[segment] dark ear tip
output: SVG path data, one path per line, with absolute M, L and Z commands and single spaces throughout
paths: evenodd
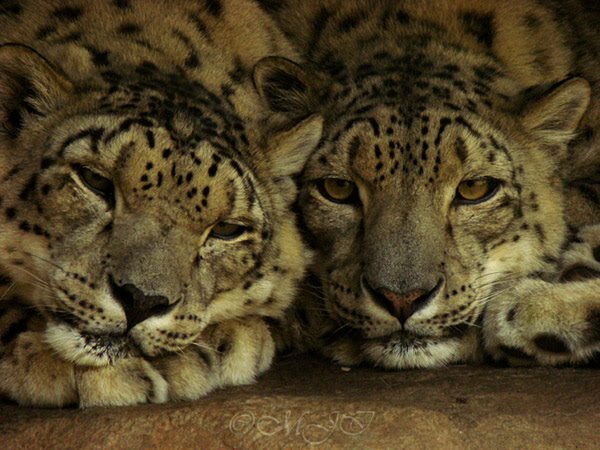
M 277 56 L 270 56 L 260 60 L 253 69 L 253 80 L 255 88 L 258 93 L 266 103 L 269 109 L 273 112 L 281 114 L 289 119 L 298 119 L 307 115 L 312 108 L 313 85 L 306 72 L 300 64 L 286 58 Z

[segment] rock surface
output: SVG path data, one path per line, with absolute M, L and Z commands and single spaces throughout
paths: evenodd
M 255 385 L 222 390 L 196 402 L 116 408 L 69 409 L 57 410 L 29 409 L 0 403 L 0 448 L 5 449 L 67 449 L 116 448 L 130 449 L 291 448 L 425 448 L 429 449 L 502 448 L 600 448 L 600 371 L 596 369 L 554 369 L 548 368 L 516 369 L 458 366 L 445 369 L 387 372 L 365 368 L 343 369 L 319 359 L 304 357 L 286 357 Z

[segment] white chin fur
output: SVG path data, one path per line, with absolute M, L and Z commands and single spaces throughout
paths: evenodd
M 465 342 L 458 339 L 452 339 L 442 340 L 435 342 L 428 342 L 424 345 L 413 345 L 392 340 L 385 342 L 374 342 L 368 343 L 363 346 L 363 353 L 365 360 L 379 367 L 396 370 L 400 369 L 429 368 L 443 367 L 449 364 L 461 362 L 468 358 L 468 352 L 465 351 Z
M 83 336 L 80 332 L 65 324 L 49 323 L 46 332 L 46 342 L 64 359 L 78 365 L 98 366 L 97 367 L 110 365 L 117 359 L 127 356 L 129 352 L 127 343 L 124 338 L 114 337 L 105 337 Z

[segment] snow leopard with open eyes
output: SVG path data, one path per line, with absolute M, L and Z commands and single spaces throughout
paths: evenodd
M 600 132 L 600 9 L 595 1 L 425 0 L 407 1 L 375 0 L 311 0 L 299 2 L 262 2 L 306 60 L 301 65 L 281 58 L 267 58 L 257 65 L 254 76 L 257 87 L 281 121 L 294 121 L 314 112 L 324 114 L 323 138 L 304 169 L 298 211 L 316 255 L 310 287 L 316 298 L 305 298 L 282 328 L 282 347 L 294 341 L 298 347 L 315 347 L 342 364 L 366 363 L 394 369 L 438 366 L 487 356 L 514 364 L 545 364 L 586 363 L 600 352 Z

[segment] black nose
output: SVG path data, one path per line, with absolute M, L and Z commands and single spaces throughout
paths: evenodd
M 399 293 L 382 287 L 374 288 L 369 284 L 367 278 L 364 278 L 364 284 L 371 293 L 377 302 L 387 310 L 390 314 L 398 319 L 402 325 L 416 312 L 424 307 L 437 293 L 442 284 L 442 280 L 438 281 L 435 286 L 426 288 L 420 288 L 412 289 L 407 292 Z
M 129 284 L 118 285 L 111 277 L 110 282 L 113 295 L 120 303 L 125 311 L 127 322 L 127 328 L 130 329 L 139 323 L 151 317 L 164 314 L 170 310 L 173 305 L 169 305 L 169 301 L 167 297 L 157 295 L 149 296 L 133 284 Z

